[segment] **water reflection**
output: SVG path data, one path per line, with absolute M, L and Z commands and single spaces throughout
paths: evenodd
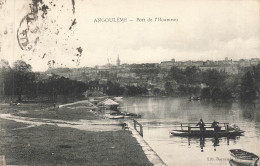
M 219 139 L 220 138 L 216 137 L 213 139 L 212 140 L 214 148 L 214 151 L 216 151 L 216 146 L 219 146 Z M 229 145 L 229 141 L 227 141 L 228 146 Z
M 220 137 L 207 138 L 203 137 L 197 138 L 191 137 L 187 137 L 188 147 L 189 148 L 191 148 L 191 143 L 193 142 L 198 143 L 198 139 L 199 141 L 199 147 L 201 150 L 201 152 L 204 152 L 204 148 L 206 144 L 206 142 L 211 142 L 211 145 L 209 145 L 214 147 L 214 151 L 217 151 L 217 147 L 220 146 L 220 140 L 222 141 L 223 139 L 222 146 L 224 142 L 228 147 L 229 145 L 230 140 L 232 140 L 233 144 L 236 144 L 237 140 L 239 140 L 240 137 L 236 136 L 237 137 L 222 137 L 218 138 Z
M 260 140 L 260 104 L 219 103 L 215 103 L 204 101 L 189 101 L 185 98 L 137 98 L 126 98 L 123 103 L 122 111 L 126 111 L 141 114 L 142 118 L 138 120 L 144 127 L 144 138 L 148 143 L 164 161 L 168 165 L 230 165 L 230 158 L 229 149 L 242 149 L 260 155 L 260 151 L 256 148 L 260 146 L 259 138 Z M 215 119 L 221 123 L 237 124 L 240 128 L 240 129 L 245 131 L 244 136 L 239 137 L 203 138 L 197 137 L 199 138 L 179 137 L 170 135 L 169 131 L 174 129 L 177 124 L 187 122 L 196 122 L 201 118 L 206 122 L 211 122 Z M 207 160 L 209 159 L 216 159 L 214 160 Z
M 205 138 L 204 137 L 200 137 L 200 144 L 201 152 L 203 152 L 203 148 L 205 147 Z
M 232 102 L 206 102 L 208 104 L 212 105 L 212 106 L 217 108 L 221 108 L 225 110 L 231 110 L 232 108 Z M 203 103 L 205 104 L 205 102 Z
M 248 119 L 249 120 L 257 120 L 255 119 L 256 117 L 256 104 L 254 103 L 241 103 L 240 106 L 243 112 L 242 113 L 244 118 Z

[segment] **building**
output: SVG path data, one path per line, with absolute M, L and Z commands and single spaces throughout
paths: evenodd
M 259 58 L 251 58 L 250 60 L 250 64 L 253 65 L 257 65 L 259 62 L 260 61 Z
M 136 78 L 136 73 L 130 72 L 119 72 L 121 73 L 117 73 L 117 77 L 120 78 Z
M 160 66 L 161 70 L 162 69 L 170 70 L 172 66 L 173 67 L 175 64 L 175 59 L 170 60 L 172 61 L 165 61 L 161 62 L 159 66 Z

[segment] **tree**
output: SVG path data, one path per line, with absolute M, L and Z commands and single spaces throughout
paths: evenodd
M 222 92 L 220 88 L 214 88 L 212 91 L 212 99 L 213 101 L 217 101 L 221 99 L 222 99 Z
M 199 86 L 194 87 L 192 89 L 192 93 L 195 95 L 199 94 L 201 89 Z
M 114 83 L 110 81 L 108 81 L 107 84 L 107 88 L 106 92 L 108 95 L 112 95 L 119 96 L 123 95 L 124 91 L 124 88 L 119 86 L 121 85 L 118 83 Z
M 5 80 L 5 85 L 6 95 L 11 95 L 14 97 L 18 97 L 18 100 L 21 100 L 22 95 L 30 96 L 35 95 L 36 90 L 36 86 L 34 86 L 35 77 L 35 73 L 32 72 L 32 68 L 31 65 L 28 64 L 21 60 L 19 60 L 14 62 L 14 66 L 7 75 L 6 79 Z
M 226 79 L 225 84 L 225 86 L 223 90 L 223 92 L 227 90 L 231 93 L 236 93 L 240 91 L 240 85 L 241 77 L 238 75 L 231 75 Z
M 259 95 L 260 91 L 260 61 L 257 66 L 256 64 L 255 68 L 254 66 L 253 69 L 253 76 L 255 80 L 255 88 L 258 92 Z
M 26 73 L 27 72 L 32 72 L 32 68 L 30 64 L 28 64 L 25 62 L 21 60 L 16 61 L 14 63 L 14 68 L 13 66 L 14 71 L 22 72 Z
M 169 72 L 168 71 L 167 79 L 170 80 L 174 80 L 178 83 L 186 83 L 186 77 L 181 69 L 178 68 L 174 66 L 174 68 L 173 66 Z
M 47 82 L 38 82 L 37 84 L 38 90 L 40 95 L 49 97 L 49 99 L 56 99 L 58 95 L 65 97 L 82 97 L 82 95 L 87 89 L 87 85 L 83 82 L 72 80 L 71 80 L 68 78 L 62 77 L 58 78 L 58 77 L 54 79 L 54 77 L 50 77 Z
M 184 74 L 186 75 L 187 80 L 189 84 L 193 84 L 200 83 L 201 79 L 201 76 L 200 69 L 195 66 L 189 66 L 184 70 Z
M 148 92 L 147 88 L 138 86 L 126 86 L 124 93 L 124 95 L 129 96 L 144 95 L 148 93 Z
M 225 101 L 230 101 L 228 100 L 232 99 L 232 94 L 230 90 L 226 89 L 225 88 L 222 92 L 222 100 Z
M 214 69 L 212 70 L 208 70 L 203 73 L 203 82 L 205 83 L 212 89 L 216 87 L 220 88 L 221 87 L 223 86 L 225 81 L 227 77 L 227 74 L 224 72 L 220 72 Z
M 154 88 L 153 90 L 153 94 L 156 96 L 158 96 L 160 94 L 161 90 L 158 88 Z
M 204 99 L 210 99 L 211 97 L 211 95 L 210 88 L 203 88 L 201 92 L 201 98 Z
M 242 78 L 241 85 L 241 87 L 240 96 L 243 102 L 244 101 L 253 101 L 255 98 L 256 100 L 256 98 L 255 81 L 253 77 L 251 72 L 249 71 L 248 70 Z
M 188 93 L 188 87 L 184 86 L 185 85 L 181 85 L 178 87 L 178 91 L 179 91 L 181 95 L 184 95 Z
M 170 82 L 166 82 L 164 86 L 165 87 L 165 91 L 166 95 L 172 95 L 174 92 L 173 88 Z
M 10 69 L 9 62 L 3 59 L 1 59 L 0 62 L 0 70 L 9 69 Z
M 8 83 L 7 81 L 8 77 L 11 72 L 10 71 L 11 69 L 9 65 L 8 61 L 1 59 L 0 64 L 0 96 L 6 96 L 4 95 L 8 94 L 8 89 L 6 89 L 7 84 L 6 86 L 7 82 Z

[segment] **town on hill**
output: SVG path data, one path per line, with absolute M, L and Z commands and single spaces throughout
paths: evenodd
M 241 99 L 243 101 L 256 99 L 260 91 L 260 62 L 259 58 L 243 59 L 236 61 L 226 58 L 221 61 L 175 61 L 175 59 L 158 63 L 126 64 L 120 64 L 119 55 L 115 64 L 108 63 L 102 66 L 75 68 L 50 68 L 44 72 L 32 72 L 31 66 L 22 61 L 16 61 L 12 69 L 7 62 L 3 60 L 1 62 L 1 72 L 4 77 L 1 80 L 1 87 L 0 95 L 7 99 L 14 98 L 21 100 L 21 98 L 26 99 L 39 97 L 39 94 L 50 100 L 56 100 L 60 98 L 109 95 L 116 96 L 134 96 L 138 95 L 147 96 L 198 96 L 202 98 L 218 101 L 219 100 L 229 101 L 235 99 Z M 7 72 L 13 72 L 16 77 L 14 77 L 14 84 L 9 82 L 13 79 L 12 75 Z M 17 83 L 22 80 L 23 84 Z M 14 94 L 12 91 L 14 88 Z

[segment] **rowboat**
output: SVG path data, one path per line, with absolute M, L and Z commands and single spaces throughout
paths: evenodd
M 245 165 L 256 165 L 259 159 L 260 158 L 256 155 L 252 153 L 239 149 L 233 149 L 229 150 L 232 160 L 236 163 L 242 164 Z
M 108 117 L 106 118 L 113 119 L 124 119 L 124 116 L 120 115 L 109 115 L 105 117 Z
M 171 134 L 175 136 L 180 136 L 187 137 L 185 136 L 194 137 L 225 137 L 236 136 L 240 136 L 245 132 L 237 128 L 233 128 L 228 125 L 228 123 L 219 123 L 219 130 L 215 130 L 214 127 L 209 127 L 205 126 L 205 131 L 200 131 L 200 127 L 196 126 L 195 127 L 196 123 L 181 123 L 181 124 L 176 127 L 182 128 L 180 129 L 175 129 L 170 131 L 170 135 Z M 210 126 L 212 124 L 210 123 L 205 123 L 205 124 Z M 225 128 L 223 129 L 221 131 L 221 128 Z
M 111 112 L 106 112 L 104 115 L 105 118 L 112 119 L 124 119 L 124 116 L 122 115 L 120 115 L 118 111 L 109 111 Z
M 187 98 L 191 101 L 194 100 L 195 101 L 199 101 L 200 99 L 200 97 L 196 96 L 191 97 Z
M 235 161 L 232 159 L 230 160 L 229 161 L 230 166 L 259 166 L 257 164 L 253 165 L 249 164 L 239 163 Z
M 141 118 L 141 115 L 133 113 L 126 112 L 122 112 L 119 114 L 124 116 L 124 118 Z
M 124 119 L 137 118 L 142 118 L 140 117 L 142 116 L 137 114 L 124 112 L 115 111 L 113 112 L 109 113 L 111 114 L 107 114 L 103 115 L 107 118 L 112 119 L 122 119 L 126 118 Z

